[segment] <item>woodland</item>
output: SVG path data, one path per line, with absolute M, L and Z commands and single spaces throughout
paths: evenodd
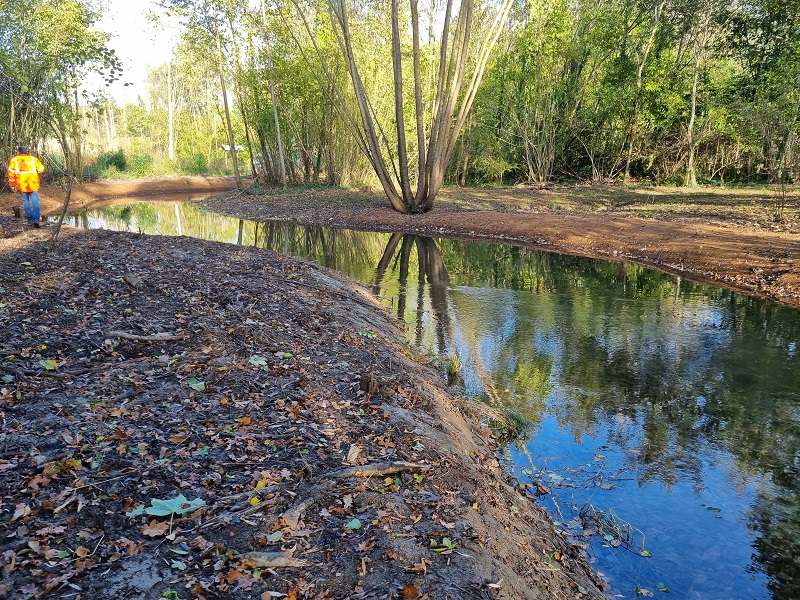
M 233 2 L 229 0 L 161 0 L 162 18 L 179 19 L 183 30 L 171 54 L 149 72 L 149 86 L 134 102 L 119 104 L 106 89 L 90 90 L 83 84 L 90 73 L 101 73 L 108 83 L 124 76 L 119 58 L 108 48 L 108 36 L 95 27 L 103 7 L 87 0 L 55 0 L 29 14 L 23 5 L 5 2 L 0 9 L 0 117 L 3 149 L 9 155 L 21 140 L 45 153 L 55 169 L 75 176 L 228 173 L 253 173 L 264 183 L 278 184 L 380 185 L 398 212 L 428 212 L 442 184 L 483 185 L 576 181 L 665 183 L 691 186 L 709 182 L 790 184 L 798 178 L 797 137 L 800 121 L 800 7 L 794 0 L 693 1 L 679 0 L 560 0 L 432 2 Z

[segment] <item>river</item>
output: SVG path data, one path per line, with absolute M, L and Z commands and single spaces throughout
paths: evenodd
M 512 246 L 239 220 L 204 212 L 189 203 L 160 202 L 111 207 L 68 217 L 73 226 L 180 235 L 270 249 L 311 259 L 366 284 L 405 323 L 409 339 L 445 363 L 456 364 L 465 395 L 504 412 L 514 424 L 504 451 L 509 469 L 535 493 L 561 528 L 585 546 L 594 567 L 608 579 L 607 593 L 616 597 L 658 596 L 703 599 L 800 598 L 800 311 L 631 265 L 548 253 Z

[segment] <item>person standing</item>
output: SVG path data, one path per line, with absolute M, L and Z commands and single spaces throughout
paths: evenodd
M 26 146 L 18 146 L 17 155 L 10 159 L 8 167 L 8 181 L 13 191 L 20 191 L 22 202 L 28 221 L 36 228 L 40 227 L 40 208 L 38 191 L 40 187 L 40 174 L 44 172 L 44 167 L 37 157 L 29 153 Z

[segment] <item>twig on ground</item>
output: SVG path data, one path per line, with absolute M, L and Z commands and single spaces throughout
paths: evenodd
M 142 336 L 144 335 L 131 334 L 119 331 L 110 331 L 103 335 L 105 339 L 117 338 L 138 341 L 175 341 L 184 339 L 184 336 L 180 336 L 164 333 L 160 333 Z

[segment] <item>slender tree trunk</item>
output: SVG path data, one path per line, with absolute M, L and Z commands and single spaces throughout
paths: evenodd
M 643 80 L 643 71 L 654 41 L 660 22 L 661 15 L 667 0 L 662 0 L 655 8 L 653 23 L 648 40 L 643 51 L 642 58 L 639 63 L 637 69 L 636 89 L 634 98 L 634 102 L 629 120 L 628 130 L 627 134 L 628 138 L 628 148 L 624 173 L 623 182 L 627 183 L 630 176 L 630 166 L 632 157 L 635 133 L 636 122 L 638 118 L 638 110 Z
M 227 92 L 227 88 L 224 73 L 224 65 L 219 30 L 217 26 L 216 31 L 216 41 L 218 54 L 219 68 L 219 75 L 222 92 L 225 115 L 230 148 L 230 152 L 237 188 L 241 188 L 241 180 L 239 172 L 238 163 L 231 121 Z
M 173 97 L 172 82 L 171 67 L 172 57 L 170 56 L 167 62 L 167 91 L 168 97 L 167 101 L 168 107 L 168 121 L 169 135 L 168 142 L 169 146 L 168 151 L 169 159 L 174 161 L 174 112 Z
M 270 72 L 269 83 L 270 96 L 273 112 L 274 123 L 276 131 L 277 144 L 278 148 L 278 154 L 280 165 L 281 182 L 283 189 L 287 189 L 287 178 L 286 173 L 284 151 L 278 113 L 274 88 L 274 74 Z
M 692 86 L 690 108 L 690 117 L 687 129 L 687 145 L 688 157 L 686 179 L 686 186 L 693 187 L 697 185 L 694 161 L 695 155 L 694 126 L 696 115 L 697 92 L 700 68 L 700 53 L 698 52 L 695 61 Z

